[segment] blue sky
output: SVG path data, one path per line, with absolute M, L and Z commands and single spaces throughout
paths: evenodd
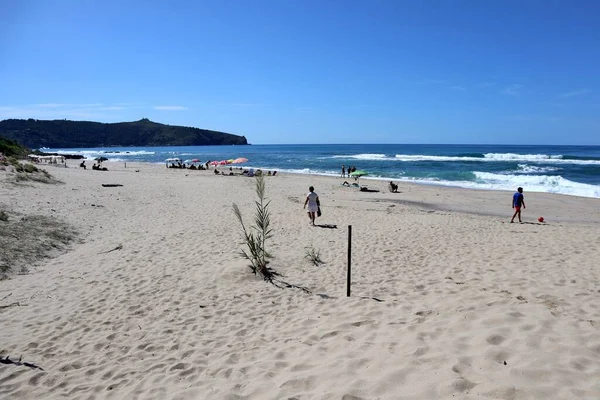
M 471 143 L 494 144 L 600 144 L 600 1 L 402 1 L 305 1 L 277 0 L 216 1 L 0 0 L 0 118 L 74 119 L 108 122 L 131 121 L 145 118 L 164 123 L 199 127 L 245 135 L 252 144 L 287 143 Z

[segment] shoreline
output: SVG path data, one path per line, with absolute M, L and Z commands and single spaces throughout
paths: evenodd
M 325 175 L 338 176 L 342 163 L 355 165 L 384 180 L 415 181 L 419 184 L 424 184 L 488 190 L 513 190 L 519 186 L 526 187 L 529 192 L 551 192 L 583 197 L 600 198 L 600 182 L 594 168 L 600 163 L 599 147 L 583 146 L 581 151 L 567 146 L 538 146 L 537 150 L 524 146 L 461 145 L 453 148 L 425 145 L 339 145 L 327 146 L 275 145 L 256 148 L 246 154 L 256 169 L 266 165 L 290 173 L 316 173 Z M 134 159 L 160 163 L 174 153 L 183 153 L 182 160 L 187 155 L 205 160 L 209 158 L 218 160 L 237 157 L 241 152 L 226 148 L 211 149 L 195 148 L 144 147 L 135 149 L 139 155 L 130 155 Z M 111 155 L 102 153 L 105 149 L 92 149 L 81 153 L 91 157 Z M 124 162 L 130 157 L 117 157 Z M 286 157 L 281 158 L 279 152 Z
M 392 180 L 399 185 L 398 193 L 391 193 L 388 189 L 389 180 L 382 178 L 376 178 L 360 177 L 359 186 L 367 186 L 379 190 L 379 197 L 373 192 L 362 193 L 364 200 L 368 200 L 370 195 L 375 196 L 375 201 L 388 200 L 383 194 L 394 195 L 404 193 L 409 196 L 408 201 L 413 201 L 415 206 L 420 206 L 440 211 L 455 212 L 494 217 L 512 216 L 512 209 L 510 204 L 514 190 L 467 188 L 399 180 Z M 536 207 L 523 210 L 524 216 L 538 210 L 538 215 L 529 218 L 537 223 L 537 218 L 542 215 L 548 224 L 550 221 L 561 222 L 600 223 L 600 211 L 596 209 L 600 204 L 600 199 L 596 198 L 558 193 L 536 192 L 528 192 L 525 187 L 526 204 L 538 202 Z M 349 178 L 342 178 L 338 176 L 319 174 L 289 172 L 284 170 L 270 169 L 277 170 L 279 176 L 299 177 L 303 179 L 312 178 L 316 180 L 325 182 L 329 185 L 339 185 Z M 123 162 L 113 162 L 109 161 L 104 164 L 114 165 L 115 170 L 127 170 L 131 168 L 141 168 L 145 165 L 171 170 L 175 172 L 190 173 L 214 174 L 214 168 L 205 171 L 173 169 L 167 168 L 162 164 L 141 162 L 131 163 L 131 167 L 124 168 L 117 166 Z M 416 193 L 422 193 L 436 200 L 442 199 L 445 201 L 438 201 L 428 204 L 414 198 Z M 578 211 L 571 214 L 554 212 L 553 209 L 561 209 L 566 205 L 571 205 Z M 470 198 L 483 204 L 476 203 L 473 207 L 469 207 Z M 461 199 L 461 201 L 447 204 L 448 199 Z M 223 170 L 228 171 L 230 165 L 226 165 Z M 446 191 L 450 197 L 442 196 Z M 368 181 L 371 185 L 360 182 Z M 353 191 L 351 187 L 346 189 Z
M 389 181 L 400 182 L 407 184 L 412 184 L 420 186 L 427 186 L 442 187 L 478 191 L 484 191 L 503 192 L 516 190 L 516 186 L 514 189 L 475 187 L 471 187 L 467 185 L 453 184 L 454 181 L 442 181 L 446 183 L 440 183 L 433 181 L 384 177 L 363 176 L 360 180 L 379 182 L 384 182 L 388 183 Z M 256 169 L 276 171 L 280 173 L 296 175 L 304 175 L 337 178 L 345 180 L 354 179 L 351 177 L 342 178 L 339 174 L 330 173 L 302 172 L 293 170 L 274 168 L 247 166 L 238 164 L 230 165 L 229 164 L 218 167 L 228 169 L 231 165 L 235 168 L 241 167 L 243 169 L 251 168 Z M 592 196 L 585 196 L 577 194 L 555 192 L 539 191 L 532 191 L 528 193 L 541 193 L 581 198 L 598 199 L 600 200 L 600 196 L 596 197 Z M 117 161 L 113 161 L 109 160 L 104 163 L 118 164 L 123 163 L 138 164 L 142 165 L 146 164 L 151 165 L 164 166 L 164 162 L 150 162 L 134 161 L 130 162 L 121 160 Z M 575 182 L 573 183 L 594 186 L 586 183 Z M 211 171 L 214 171 L 214 166 L 211 166 Z M 93 159 L 88 160 L 93 162 Z

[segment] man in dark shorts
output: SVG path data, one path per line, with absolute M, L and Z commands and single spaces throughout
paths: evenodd
M 521 217 L 521 206 L 524 210 L 526 208 L 524 200 L 524 197 L 522 193 L 523 191 L 522 187 L 519 187 L 516 193 L 514 193 L 512 202 L 512 206 L 515 210 L 510 222 L 512 223 L 514 222 L 514 218 L 518 215 L 519 222 L 522 222 Z

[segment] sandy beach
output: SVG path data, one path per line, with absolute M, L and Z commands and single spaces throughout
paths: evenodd
M 240 227 L 231 208 L 236 202 L 249 224 L 254 214 L 255 179 L 241 176 L 216 176 L 210 171 L 176 170 L 150 164 L 105 163 L 109 171 L 82 170 L 71 161 L 70 168 L 47 168 L 62 184 L 11 184 L 9 172 L 0 170 L 0 206 L 12 219 L 32 214 L 51 217 L 72 227 L 78 236 L 61 255 L 28 266 L 28 272 L 0 282 L 0 357 L 34 364 L 44 371 L 14 364 L 0 364 L 0 399 L 325 399 L 600 399 L 600 199 L 525 192 L 524 224 L 510 224 L 512 192 L 471 190 L 400 183 L 399 193 L 389 193 L 386 182 L 362 179 L 360 183 L 380 192 L 365 192 L 342 186 L 342 178 L 287 174 L 265 178 L 274 235 L 266 245 L 274 257 L 271 264 L 289 284 L 305 287 L 310 293 L 296 288 L 278 288 L 253 275 L 239 252 L 243 249 Z M 302 206 L 310 184 L 320 196 L 323 213 L 313 228 Z M 352 297 L 346 297 L 348 225 L 352 225 Z M 310 249 L 320 253 L 323 264 L 315 267 L 305 256 Z

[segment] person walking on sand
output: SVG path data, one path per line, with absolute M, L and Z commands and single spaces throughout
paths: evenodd
M 320 201 L 318 195 L 314 191 L 314 187 L 310 185 L 309 189 L 309 193 L 307 195 L 304 205 L 304 210 L 308 204 L 308 215 L 310 219 L 313 226 L 315 225 L 315 216 L 318 210 L 320 205 Z
M 345 178 L 345 165 L 342 165 L 342 169 L 341 176 L 343 178 Z
M 518 187 L 517 192 L 514 193 L 512 203 L 512 207 L 513 207 L 515 211 L 512 217 L 510 222 L 513 223 L 514 221 L 515 216 L 518 216 L 519 222 L 522 222 L 521 217 L 521 206 L 524 210 L 526 208 L 524 200 L 524 197 L 522 193 L 523 192 L 523 188 L 522 187 Z

